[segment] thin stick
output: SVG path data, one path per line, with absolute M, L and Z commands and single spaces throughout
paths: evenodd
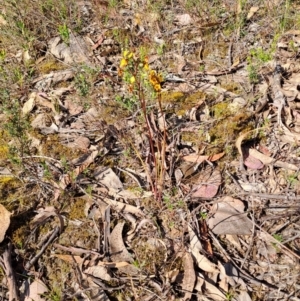
M 53 231 L 52 234 L 49 239 L 41 249 L 30 261 L 26 263 L 25 268 L 27 270 L 29 270 L 37 261 L 42 255 L 50 243 L 55 239 L 57 235 L 60 231 L 60 227 L 56 226 Z
M 262 193 L 242 192 L 238 192 L 237 194 L 238 196 L 241 195 L 251 196 L 260 198 L 273 199 L 280 199 L 287 200 L 300 201 L 300 196 L 290 196 L 284 195 L 268 194 Z

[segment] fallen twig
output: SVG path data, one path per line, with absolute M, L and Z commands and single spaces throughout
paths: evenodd
M 67 251 L 72 253 L 81 254 L 91 254 L 99 256 L 101 258 L 103 258 L 103 256 L 97 252 L 96 251 L 81 249 L 83 248 L 72 247 L 68 247 L 60 245 L 60 244 L 55 243 L 54 242 L 53 247 L 58 248 L 62 250 Z
M 50 243 L 55 239 L 57 235 L 60 231 L 60 227 L 56 226 L 53 231 L 52 234 L 49 239 L 44 245 L 40 251 L 28 262 L 26 263 L 25 268 L 27 270 L 28 270 L 34 265 L 44 252 Z
M 285 200 L 300 201 L 300 196 L 292 196 L 277 194 L 279 195 L 273 194 L 260 193 L 244 192 L 238 192 L 237 195 L 240 196 L 240 195 L 251 196 L 260 198 L 273 199 L 281 199 Z

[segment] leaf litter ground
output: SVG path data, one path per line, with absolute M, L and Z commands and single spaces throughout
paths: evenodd
M 56 8 L 52 2 L 14 4 L 8 0 L 0 14 L 1 44 L 2 141 L 1 152 L 1 253 L 2 300 L 299 300 L 299 264 L 300 251 L 299 218 L 299 95 L 299 38 L 297 5 L 288 1 L 242 2 L 160 2 L 61 2 Z M 147 94 L 146 116 L 120 74 L 120 64 L 130 51 L 136 57 L 147 58 L 150 68 L 163 76 L 160 109 L 153 99 L 153 93 Z M 164 170 L 162 183 L 157 184 L 159 170 Z M 163 192 L 157 198 L 151 183 Z M 38 31 L 36 24 L 43 24 Z

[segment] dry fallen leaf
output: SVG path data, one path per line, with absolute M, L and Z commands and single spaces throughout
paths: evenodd
M 33 109 L 35 105 L 36 93 L 37 92 L 33 92 L 29 95 L 29 99 L 24 103 L 22 110 L 22 114 L 25 115 L 31 112 Z
M 109 190 L 113 190 L 115 192 L 123 189 L 123 185 L 119 178 L 111 168 L 105 168 L 103 171 L 103 168 L 97 169 L 96 169 L 94 173 L 94 177 L 103 185 L 107 187 Z
M 108 272 L 107 268 L 103 266 L 91 266 L 84 270 L 84 273 L 87 274 L 91 275 L 97 278 L 99 278 L 106 281 L 111 281 L 111 277 Z
M 181 300 L 183 301 L 190 300 L 195 285 L 196 277 L 193 263 L 193 259 L 190 253 L 185 253 L 182 259 L 183 260 L 183 264 L 184 274 L 182 282 L 182 289 L 184 293 L 184 296 Z
M 122 233 L 125 222 L 121 222 L 116 225 L 112 231 L 110 236 L 109 239 L 110 249 L 111 259 L 115 262 L 128 262 L 132 263 L 133 259 L 129 252 L 127 250 L 125 245 L 123 241 L 123 237 Z M 139 270 L 138 268 L 132 265 L 127 265 L 129 266 L 119 267 L 119 271 L 123 273 L 125 273 L 129 275 L 134 275 L 138 274 Z
M 212 298 L 210 299 L 206 299 L 208 298 L 202 299 L 201 297 L 198 299 L 196 300 L 207 300 L 222 301 L 226 300 L 226 296 L 211 282 L 213 281 L 207 281 L 205 280 L 203 275 L 199 274 L 199 275 L 197 278 L 197 280 L 195 288 L 199 293 L 198 295 L 202 296 L 206 296 Z M 204 295 L 203 293 L 204 291 Z
M 188 161 L 186 162 L 199 163 L 197 164 L 204 162 L 206 160 L 213 162 L 218 160 L 223 157 L 225 153 L 223 152 L 221 153 L 209 156 L 193 154 L 187 155 L 183 157 L 183 160 Z
M 222 181 L 221 174 L 218 168 L 213 168 L 209 165 L 208 165 L 202 170 L 201 170 L 198 178 L 196 181 L 195 185 L 193 185 L 193 190 L 192 197 L 197 198 L 197 197 L 202 198 L 210 198 L 214 197 L 217 193 Z
M 189 225 L 188 228 L 190 239 L 190 249 L 197 263 L 198 267 L 204 271 L 214 273 L 218 273 L 218 267 L 203 255 L 199 252 L 203 249 L 201 243 L 196 234 Z
M 44 301 L 47 299 L 41 296 L 41 295 L 47 292 L 48 292 L 48 288 L 46 286 L 42 281 L 38 279 L 31 283 L 29 289 L 28 296 L 25 297 L 25 301 Z
M 244 213 L 244 206 L 243 202 L 237 199 L 227 196 L 222 199 L 219 203 L 213 205 L 212 212 L 212 217 L 208 219 L 208 224 L 210 228 L 216 234 L 226 234 L 247 235 L 251 234 L 252 222 L 248 218 L 246 213 Z
M 118 262 L 122 261 L 133 262 L 133 258 L 127 250 L 125 245 L 123 241 L 123 236 L 122 234 L 123 228 L 125 224 L 126 223 L 122 222 L 116 225 L 112 231 L 110 237 L 110 247 L 111 257 L 114 261 Z
M 267 165 L 270 164 L 274 164 L 274 166 L 292 170 L 297 171 L 299 169 L 295 164 L 287 163 L 265 155 L 261 153 L 255 149 L 249 149 L 249 154 L 254 157 L 258 159 L 263 163 Z
M 256 170 L 262 169 L 264 166 L 264 164 L 258 159 L 253 156 L 252 157 L 249 153 L 248 156 L 247 154 L 245 159 L 244 157 L 244 165 L 251 169 Z
M 5 234 L 10 224 L 10 218 L 11 214 L 4 206 L 0 204 L 0 243 L 4 240 Z

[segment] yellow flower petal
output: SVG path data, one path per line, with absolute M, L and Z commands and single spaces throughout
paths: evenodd
M 130 51 L 126 50 L 123 52 L 123 57 L 126 58 L 127 58 L 127 56 L 129 52 Z
M 127 66 L 128 63 L 126 59 L 123 58 L 120 63 L 120 68 L 122 68 L 126 66 Z
M 161 90 L 161 85 L 160 84 L 156 84 L 154 87 L 154 89 L 156 92 L 160 92 Z

